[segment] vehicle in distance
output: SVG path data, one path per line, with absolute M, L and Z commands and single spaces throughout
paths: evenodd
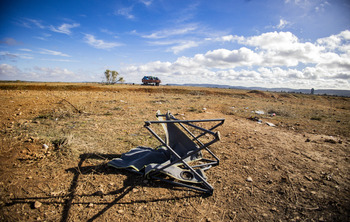
M 161 81 L 158 77 L 150 76 L 144 76 L 142 80 L 143 85 L 153 85 L 160 86 L 158 85 L 162 82 Z

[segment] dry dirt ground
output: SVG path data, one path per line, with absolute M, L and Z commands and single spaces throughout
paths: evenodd
M 350 217 L 350 159 L 350 98 L 251 91 L 164 86 L 159 87 L 118 85 L 106 86 L 97 84 L 29 83 L 4 83 L 0 84 L 0 164 L 0 220 L 5 221 L 349 221 Z M 221 160 L 220 165 L 207 170 L 208 181 L 215 189 L 212 196 L 157 181 L 150 181 L 129 172 L 108 167 L 107 162 L 136 146 L 142 145 L 155 147 L 157 143 L 143 126 L 145 120 L 154 120 L 157 109 L 164 113 L 168 110 L 184 119 L 225 118 L 225 123 L 217 129 L 221 134 L 221 140 L 210 147 Z M 254 111 L 265 111 L 260 116 Z M 275 124 L 275 127 L 267 125 L 267 122 Z

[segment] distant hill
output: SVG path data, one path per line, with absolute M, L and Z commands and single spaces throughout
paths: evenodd
M 207 84 L 169 84 L 167 85 L 187 86 L 199 87 L 220 88 L 229 88 L 236 89 L 253 90 L 270 91 L 277 92 L 281 92 L 298 93 L 309 94 L 311 93 L 311 89 L 301 89 L 281 88 L 273 88 L 255 87 L 251 87 L 233 86 L 227 85 Z M 339 96 L 350 97 L 350 90 L 340 90 L 320 89 L 315 89 L 314 94 L 323 95 L 330 95 Z

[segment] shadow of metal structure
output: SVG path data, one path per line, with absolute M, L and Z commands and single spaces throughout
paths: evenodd
M 110 160 L 121 155 L 93 153 L 81 154 L 77 167 L 66 169 L 66 172 L 70 172 L 74 174 L 68 190 L 68 194 L 64 195 L 50 195 L 38 197 L 38 196 L 33 197 L 15 198 L 10 199 L 11 202 L 5 203 L 5 207 L 17 204 L 26 204 L 33 205 L 34 202 L 40 200 L 42 204 L 56 204 L 63 205 L 63 208 L 60 220 L 62 222 L 69 221 L 69 217 L 71 213 L 72 206 L 79 204 L 87 204 L 92 203 L 98 205 L 104 205 L 106 206 L 86 221 L 93 221 L 95 220 L 105 213 L 116 204 L 125 205 L 131 205 L 136 203 L 159 202 L 192 198 L 193 197 L 203 197 L 203 194 L 193 194 L 182 197 L 162 198 L 156 198 L 149 200 L 141 199 L 130 201 L 122 201 L 124 197 L 136 187 L 141 186 L 148 186 L 142 182 L 142 176 L 139 180 L 135 180 L 135 174 L 132 173 L 126 170 L 116 170 L 104 164 L 100 164 L 91 166 L 83 166 L 84 162 L 89 159 L 104 160 Z M 74 201 L 76 198 L 87 197 L 96 197 L 102 195 L 97 192 L 94 192 L 90 194 L 77 194 L 77 189 L 81 176 L 92 174 L 94 173 L 107 174 L 121 174 L 128 177 L 123 182 L 123 187 L 119 189 L 103 194 L 103 196 L 115 196 L 113 201 L 80 202 Z M 159 183 L 160 187 L 179 189 L 176 187 L 172 187 L 168 184 Z M 64 201 L 59 200 L 64 198 Z

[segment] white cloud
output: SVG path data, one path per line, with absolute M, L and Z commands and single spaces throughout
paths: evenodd
M 68 55 L 58 51 L 56 51 L 45 49 L 40 49 L 42 50 L 38 53 L 42 54 L 51 55 L 59 56 L 68 57 L 72 57 Z
M 116 14 L 119 15 L 121 15 L 127 18 L 128 19 L 133 19 L 136 17 L 131 13 L 133 9 L 133 7 L 125 7 L 127 8 L 122 8 L 118 10 L 117 10 Z
M 350 45 L 348 44 L 343 44 L 350 40 L 350 31 L 348 30 L 346 30 L 336 35 L 332 35 L 328 37 L 318 39 L 316 43 L 325 47 L 329 50 L 333 50 L 337 49 L 342 51 L 346 51 L 350 50 L 346 47 Z M 346 50 L 343 50 L 344 49 Z
M 22 70 L 15 66 L 14 66 L 7 64 L 0 64 L 0 78 L 4 80 L 15 80 L 20 79 L 18 80 L 39 81 L 70 81 L 79 80 L 79 76 L 78 76 L 72 71 L 66 68 L 61 68 L 37 67 L 37 66 L 31 69 L 25 69 L 25 71 Z
M 7 51 L 0 51 L 0 56 L 6 58 L 13 59 L 18 57 L 18 56 L 14 54 Z
M 8 64 L 0 64 L 0 77 L 10 77 L 16 75 L 16 74 L 21 72 L 20 71 L 17 67 L 12 66 Z
M 42 21 L 33 19 L 29 19 L 27 18 L 26 20 L 33 24 L 37 27 L 43 29 L 46 27 L 43 25 L 42 26 Z
M 0 44 L 5 44 L 11 46 L 18 45 L 22 44 L 21 43 L 17 41 L 13 38 L 4 38 L 1 42 L 0 40 Z
M 324 1 L 322 2 L 318 5 L 315 6 L 315 11 L 318 12 L 324 12 L 326 7 L 330 5 L 331 4 L 327 1 Z
M 224 36 L 218 37 L 214 39 L 214 41 L 225 42 L 242 42 L 246 39 L 243 36 L 239 37 L 241 36 L 233 35 L 226 35 Z M 213 39 L 209 38 L 207 40 L 209 41 Z
M 276 27 L 275 25 L 275 28 L 280 29 L 282 29 L 286 27 L 289 23 L 289 22 L 283 19 L 280 19 L 279 23 Z
M 187 35 L 190 34 L 198 34 L 198 24 L 187 24 L 180 27 L 159 30 L 147 35 L 140 35 L 144 38 L 154 40 L 147 43 L 154 45 L 164 46 L 168 46 L 167 51 L 173 52 L 175 55 L 182 51 L 191 48 L 197 47 L 205 41 L 200 40 L 196 40 L 193 36 L 189 38 Z
M 33 59 L 32 55 L 23 53 L 13 53 L 6 51 L 0 51 L 0 57 L 1 55 L 4 59 L 8 59 L 13 60 L 18 58 L 25 59 Z M 1 57 L 0 61 L 2 59 Z
M 172 47 L 171 48 L 171 52 L 172 50 L 175 54 L 179 53 L 179 52 L 189 48 L 197 47 L 199 44 L 198 42 L 192 41 L 184 41 L 186 42 L 182 42 L 177 45 L 176 45 Z
M 19 50 L 27 52 L 31 52 L 32 50 L 31 49 L 23 48 L 21 49 L 19 49 Z
M 62 25 L 58 27 L 50 26 L 50 30 L 56 32 L 65 34 L 70 35 L 71 33 L 71 29 L 74 28 L 81 26 L 79 25 L 81 24 L 77 23 L 70 24 L 65 23 L 63 24 Z
M 201 43 L 197 41 L 187 40 L 166 40 L 164 41 L 157 41 L 147 42 L 151 45 L 162 46 L 168 46 L 170 47 L 166 50 L 172 52 L 175 54 L 177 54 L 182 51 L 191 48 L 196 47 Z
M 142 36 L 143 38 L 156 39 L 166 38 L 179 35 L 184 35 L 194 31 L 198 29 L 198 25 L 194 24 L 187 24 L 187 25 L 180 27 L 169 29 L 165 29 L 154 32 L 148 35 L 144 35 Z
M 293 48 L 298 42 L 298 38 L 290 32 L 267 32 L 269 33 L 264 33 L 258 36 L 254 36 L 246 38 L 243 37 L 238 39 L 240 44 L 245 44 L 251 46 L 256 46 L 260 48 L 268 50 L 285 49 L 286 47 L 289 49 Z
M 85 34 L 84 41 L 85 39 L 85 42 L 95 48 L 100 49 L 111 49 L 123 45 L 117 42 L 106 42 L 103 40 L 96 39 L 94 35 L 89 34 Z
M 39 36 L 35 36 L 37 37 L 33 37 L 40 40 L 47 41 L 47 39 L 43 37 Z
M 272 66 L 295 66 L 301 63 L 317 63 L 321 56 L 324 46 L 308 42 L 303 43 L 299 42 L 299 38 L 290 32 L 270 32 L 255 36 L 248 37 L 238 36 L 226 36 L 216 39 L 216 41 L 223 41 L 236 42 L 243 45 L 250 47 L 255 47 L 255 52 L 260 54 L 262 58 L 263 65 Z
M 258 54 L 247 48 L 243 47 L 241 49 L 235 50 L 220 49 L 209 51 L 205 54 L 199 54 L 195 55 L 193 59 L 189 59 L 197 64 L 197 66 L 201 66 L 205 65 L 206 67 L 213 68 L 217 68 L 221 69 L 232 68 L 243 66 L 251 66 L 260 64 L 262 60 Z
M 286 5 L 288 3 L 296 4 L 295 5 L 300 7 L 301 8 L 306 8 L 311 7 L 309 6 L 313 3 L 315 3 L 311 1 L 311 2 L 308 0 L 285 0 Z
M 40 60 L 48 61 L 63 62 L 80 62 L 76 60 L 64 59 L 48 59 L 44 58 L 46 59 L 42 59 Z
M 159 61 L 137 66 L 124 66 L 121 71 L 133 75 L 137 75 L 151 73 L 158 75 L 169 82 L 178 82 L 189 83 L 190 80 L 197 84 L 199 79 L 206 83 L 210 83 L 252 86 L 287 87 L 305 87 L 309 88 L 311 83 L 313 87 L 324 88 L 341 88 L 345 89 L 350 88 L 350 31 L 346 30 L 336 35 L 320 39 L 314 42 L 301 42 L 298 37 L 289 32 L 270 32 L 255 36 L 246 37 L 229 35 L 213 39 L 215 41 L 219 41 L 243 45 L 242 48 L 230 50 L 224 48 L 208 51 L 202 54 L 197 54 L 192 57 L 179 57 L 175 62 L 163 62 Z
M 140 2 L 147 6 L 147 7 L 151 5 L 153 1 L 154 0 L 140 0 Z
M 100 29 L 101 32 L 111 35 L 113 35 L 115 34 L 111 31 L 107 29 Z
M 62 79 L 69 77 L 73 77 L 75 76 L 74 72 L 71 71 L 65 68 L 61 68 L 55 67 L 57 68 L 39 67 L 34 67 L 34 72 L 35 72 L 40 76 L 43 78 L 49 79 L 52 78 L 56 78 L 58 77 Z
M 27 28 L 30 28 L 31 29 L 36 27 L 41 29 L 45 29 L 47 27 L 42 24 L 42 21 L 34 19 L 26 18 L 22 18 L 24 19 L 19 19 L 16 23 L 21 26 L 23 26 Z

